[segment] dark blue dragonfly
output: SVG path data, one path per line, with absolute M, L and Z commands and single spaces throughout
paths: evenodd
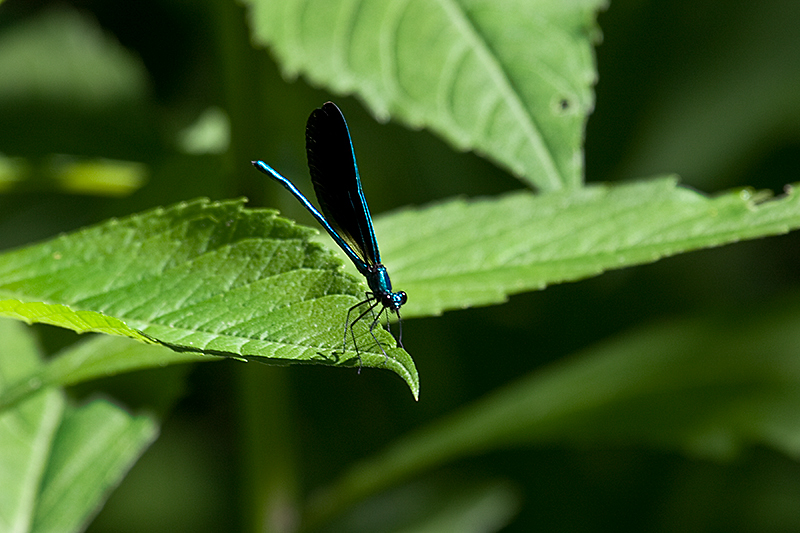
M 307 121 L 306 132 L 306 150 L 312 182 L 322 213 L 288 180 L 263 161 L 251 161 L 256 168 L 279 182 L 296 197 L 323 227 L 366 279 L 369 288 L 365 300 L 348 309 L 344 333 L 343 352 L 347 342 L 347 332 L 349 328 L 357 355 L 360 360 L 352 326 L 380 305 L 380 309 L 373 319 L 369 329 L 374 341 L 386 357 L 385 351 L 373 332 L 385 310 L 393 312 L 400 318 L 399 310 L 408 300 L 404 291 L 394 292 L 388 272 L 382 263 L 367 203 L 363 193 L 349 131 L 343 114 L 333 102 L 327 102 L 321 108 L 314 110 Z M 369 306 L 350 322 L 350 314 L 365 304 Z M 402 323 L 400 323 L 399 343 L 402 348 Z

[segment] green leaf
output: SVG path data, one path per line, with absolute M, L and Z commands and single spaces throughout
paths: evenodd
M 0 510 L 0 531 L 77 531 L 81 530 L 138 457 L 155 438 L 157 429 L 153 420 L 146 417 L 133 417 L 104 401 L 96 401 L 79 408 L 66 405 L 63 392 L 56 388 L 48 388 L 0 414 Z M 8 384 L 35 373 L 41 365 L 39 352 L 31 338 L 29 329 L 9 320 L 0 320 L 0 337 L 4 341 L 0 349 L 0 394 L 4 393 Z
M 743 240 L 785 233 L 800 226 L 800 199 L 793 188 L 788 187 L 785 196 L 771 200 L 768 193 L 744 189 L 709 197 L 677 185 L 675 177 L 617 185 L 591 185 L 581 189 L 537 195 L 519 191 L 499 198 L 472 200 L 455 199 L 427 208 L 401 211 L 379 219 L 376 223 L 383 257 L 392 275 L 394 286 L 407 292 L 410 298 L 403 310 L 405 317 L 430 315 L 453 309 L 503 302 L 511 294 L 543 288 L 551 284 L 588 278 L 608 270 L 652 262 L 666 256 Z
M 30 531 L 35 510 L 40 481 L 47 464 L 51 443 L 64 409 L 64 399 L 59 391 L 50 389 L 9 411 L 0 413 L 0 477 L 3 481 L 0 485 L 0 531 Z M 0 348 L 0 390 L 36 369 L 39 365 L 38 349 L 24 326 L 8 320 L 0 320 L 0 337 L 4 340 Z
M 74 343 L 29 372 L 8 383 L 0 393 L 0 413 L 45 388 L 67 386 L 128 371 L 162 367 L 171 364 L 215 360 L 193 352 L 178 352 L 162 346 L 144 344 L 113 336 L 94 336 L 81 342 Z
M 494 450 L 533 445 L 624 446 L 639 445 L 728 461 L 747 446 L 767 445 L 796 458 L 800 457 L 800 363 L 797 348 L 800 344 L 800 295 L 795 294 L 778 312 L 741 311 L 734 315 L 682 319 L 650 325 L 624 334 L 529 375 L 444 418 L 399 439 L 387 450 L 353 467 L 340 480 L 323 492 L 310 508 L 309 521 L 322 523 L 353 503 L 421 473 L 462 458 Z
M 153 342 L 151 339 L 114 318 L 90 311 L 76 311 L 64 305 L 38 302 L 22 302 L 18 300 L 0 300 L 0 315 L 24 321 L 29 324 L 40 323 L 69 328 L 79 333 L 94 332 L 125 336 L 145 342 Z
M 0 154 L 0 192 L 4 192 L 29 178 L 31 173 L 30 166 L 24 158 L 16 157 L 10 157 Z
M 178 134 L 177 141 L 183 152 L 190 154 L 199 155 L 208 153 L 217 154 L 225 153 L 229 149 L 231 132 L 230 118 L 225 111 L 215 106 L 207 109 L 190 125 Z
M 116 103 L 138 100 L 148 93 L 147 72 L 142 62 L 123 47 L 111 36 L 105 34 L 97 24 L 71 9 L 56 8 L 45 11 L 39 16 L 31 18 L 2 33 L 0 39 L 0 102 L 11 107 L 25 103 L 57 102 L 89 109 L 103 108 Z
M 591 44 L 599 35 L 594 25 L 595 12 L 606 4 L 603 0 L 564 2 L 517 0 L 467 0 L 442 2 L 369 0 L 358 2 L 323 0 L 247 0 L 252 8 L 252 26 L 256 39 L 272 48 L 288 76 L 302 75 L 339 93 L 357 93 L 380 119 L 396 118 L 413 127 L 428 127 L 460 149 L 474 149 L 539 188 L 549 190 L 579 186 L 583 179 L 582 139 L 585 121 L 593 106 L 592 86 L 596 78 Z
M 129 48 L 131 41 L 124 46 L 86 10 L 79 10 L 62 3 L 4 18 L 4 25 L 0 35 L 0 129 L 4 153 L 15 156 L 10 169 L 7 161 L 0 161 L 0 189 L 11 179 L 17 188 L 40 189 L 57 187 L 70 192 L 118 196 L 128 194 L 139 187 L 147 176 L 147 168 L 137 161 L 148 161 L 162 149 L 156 126 L 158 118 L 152 97 L 151 82 L 148 71 L 138 54 Z M 134 161 L 123 161 L 116 158 L 130 158 Z
M 98 400 L 80 408 L 67 408 L 51 446 L 51 455 L 41 483 L 32 531 L 78 531 L 83 529 L 109 493 L 121 480 L 140 455 L 157 437 L 157 427 L 152 419 L 145 417 L 133 417 L 106 401 Z
M 451 477 L 437 473 L 434 478 L 413 482 L 378 495 L 354 507 L 351 512 L 341 518 L 320 528 L 321 533 L 346 531 L 352 533 L 370 533 L 378 531 L 390 531 L 394 533 L 454 532 L 463 533 L 485 533 L 504 530 L 519 511 L 521 503 L 520 491 L 508 482 L 465 479 L 461 476 Z
M 276 216 L 276 211 L 244 209 L 242 200 L 213 203 L 202 199 L 103 223 L 33 246 L 0 254 L 0 315 L 69 328 L 79 332 L 95 331 L 161 343 L 179 351 L 234 357 L 280 364 L 306 363 L 387 368 L 401 376 L 418 395 L 418 375 L 410 357 L 387 332 L 377 327 L 374 333 L 386 350 L 386 356 L 375 343 L 366 320 L 356 323 L 355 334 L 360 357 L 354 352 L 351 338 L 346 352 L 342 353 L 344 322 L 349 308 L 363 299 L 364 282 L 342 271 L 340 261 L 320 245 L 307 240 L 317 232 Z

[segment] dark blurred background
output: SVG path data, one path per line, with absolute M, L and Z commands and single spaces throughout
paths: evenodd
M 109 218 L 200 196 L 218 199 L 247 195 L 252 206 L 271 206 L 307 225 L 316 225 L 297 203 L 251 168 L 250 159 L 265 159 L 308 190 L 303 134 L 308 112 L 333 98 L 346 114 L 373 214 L 458 196 L 495 195 L 524 185 L 471 153 L 457 153 L 432 134 L 375 122 L 358 101 L 283 78 L 269 51 L 251 47 L 243 6 L 225 1 L 146 0 L 94 1 L 7 0 L 0 7 L 0 151 L 7 165 L 23 165 L 25 180 L 0 181 L 0 250 L 23 245 Z M 253 473 L 241 471 L 246 454 L 270 454 L 269 419 L 285 416 L 296 426 L 295 442 L 280 446 L 302 475 L 293 490 L 301 494 L 332 480 L 353 462 L 382 449 L 395 438 L 537 368 L 639 324 L 681 315 L 763 307 L 799 285 L 800 236 L 790 235 L 689 254 L 511 298 L 507 304 L 405 321 L 404 342 L 418 365 L 422 383 L 421 401 L 415 404 L 404 384 L 388 371 L 353 372 L 323 367 L 276 368 L 230 361 L 136 373 L 75 387 L 74 397 L 107 393 L 132 409 L 154 412 L 163 418 L 162 434 L 111 498 L 89 531 L 233 531 L 250 529 L 246 508 L 254 497 Z M 596 107 L 586 132 L 586 181 L 590 182 L 629 180 L 678 172 L 683 183 L 707 194 L 746 185 L 780 191 L 800 176 L 800 2 L 772 0 L 754 3 L 619 0 L 598 17 L 605 38 L 596 50 L 599 70 Z M 795 461 L 767 449 L 754 450 L 732 464 L 718 464 L 645 449 L 551 449 L 496 452 L 454 464 L 447 471 L 514 480 L 524 498 L 521 514 L 508 531 L 786 531 L 800 529 L 800 469 Z M 123 164 L 124 184 L 76 188 L 63 173 L 76 161 L 100 159 Z M 77 335 L 53 328 L 36 327 L 49 353 L 75 341 Z M 207 119 L 210 141 L 197 137 Z

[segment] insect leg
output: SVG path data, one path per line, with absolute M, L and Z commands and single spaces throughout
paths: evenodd
M 346 343 L 348 328 L 349 330 L 353 341 L 353 345 L 359 362 L 359 372 L 360 374 L 361 364 L 362 363 L 355 336 L 353 326 L 367 314 L 373 310 L 378 305 L 379 301 L 373 298 L 372 293 L 367 293 L 368 298 L 360 302 L 349 308 L 346 319 L 343 342 L 343 354 L 346 349 Z M 350 321 L 351 312 L 364 304 L 369 302 L 373 302 L 367 309 L 359 314 L 354 320 Z

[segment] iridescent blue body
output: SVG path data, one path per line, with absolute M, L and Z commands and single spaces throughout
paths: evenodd
M 353 306 L 348 312 L 345 326 L 343 351 L 346 345 L 347 331 L 351 331 L 355 348 L 358 353 L 352 326 L 380 305 L 380 309 L 369 327 L 372 337 L 386 356 L 385 351 L 375 336 L 373 330 L 379 322 L 382 313 L 387 310 L 396 313 L 399 319 L 399 309 L 408 301 L 405 291 L 394 292 L 388 272 L 382 263 L 368 207 L 364 197 L 347 124 L 341 112 L 335 104 L 327 102 L 320 108 L 315 110 L 308 119 L 306 130 L 306 148 L 312 181 L 322 212 L 318 210 L 294 184 L 263 161 L 251 161 L 255 167 L 280 183 L 295 196 L 328 233 L 366 279 L 369 288 L 367 299 Z M 351 322 L 350 313 L 364 304 L 370 305 Z M 402 347 L 402 326 L 399 341 Z

